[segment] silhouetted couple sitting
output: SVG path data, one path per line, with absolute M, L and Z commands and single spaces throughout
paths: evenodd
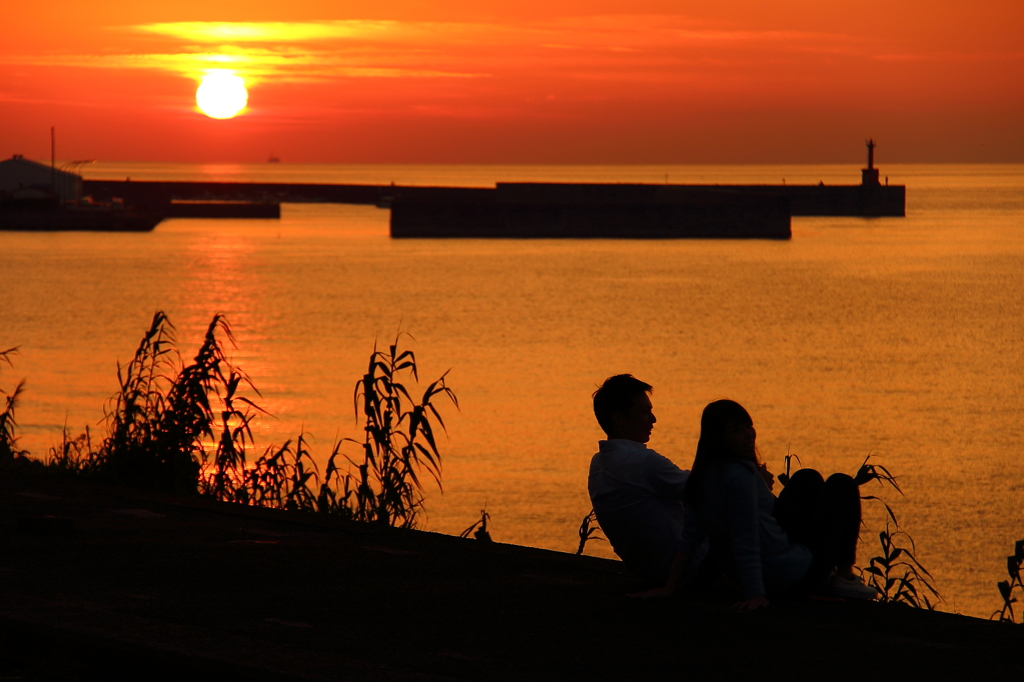
M 758 460 L 753 423 L 745 408 L 730 400 L 711 402 L 703 411 L 699 441 L 691 472 L 682 469 L 646 446 L 656 420 L 650 398 L 652 387 L 628 374 L 609 377 L 593 396 L 594 414 L 607 436 L 592 459 L 588 487 L 599 525 L 626 567 L 655 588 L 638 596 L 653 597 L 670 595 L 686 586 L 726 579 L 737 585 L 742 596 L 736 608 L 753 609 L 769 605 L 768 598 L 818 594 L 873 600 L 878 594 L 853 573 L 862 510 L 858 486 L 850 476 L 835 473 L 827 481 L 814 469 L 797 470 L 776 499 L 772 492 L 774 477 Z

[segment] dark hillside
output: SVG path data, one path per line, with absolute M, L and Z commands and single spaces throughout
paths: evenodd
M 646 604 L 623 596 L 635 586 L 617 562 L 414 531 L 399 531 L 195 499 L 172 498 L 0 471 L 0 679 L 428 680 L 697 679 L 735 678 L 836 679 L 992 679 L 1020 672 L 1024 659 L 1024 628 L 960 616 L 861 603 L 809 602 L 778 604 L 759 614 L 737 614 L 721 605 L 680 600 Z

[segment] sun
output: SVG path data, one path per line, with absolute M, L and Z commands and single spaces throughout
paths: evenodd
M 196 92 L 196 102 L 200 110 L 208 116 L 217 119 L 227 119 L 236 116 L 246 107 L 248 100 L 248 93 L 245 87 L 243 79 L 230 71 L 216 70 L 210 72 L 204 77 Z

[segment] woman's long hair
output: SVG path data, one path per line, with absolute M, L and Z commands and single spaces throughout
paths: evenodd
M 701 421 L 701 431 L 692 468 L 684 490 L 684 500 L 686 504 L 698 507 L 704 503 L 705 483 L 711 471 L 718 465 L 727 461 L 739 459 L 727 442 L 727 436 L 732 426 L 736 424 L 752 427 L 752 420 L 748 412 L 739 404 L 731 400 L 723 399 L 708 404 L 703 411 Z

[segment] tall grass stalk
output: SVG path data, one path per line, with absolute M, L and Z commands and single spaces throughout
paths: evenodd
M 202 343 L 192 363 L 185 366 L 176 350 L 174 328 L 164 313 L 158 310 L 133 359 L 125 366 L 118 365 L 119 390 L 112 398 L 106 411 L 107 435 L 95 456 L 95 469 L 102 475 L 120 483 L 178 493 L 194 494 L 200 486 L 200 474 L 212 459 L 215 468 L 219 459 L 221 476 L 212 485 L 224 484 L 223 478 L 245 462 L 237 457 L 251 441 L 248 423 L 252 409 L 260 410 L 251 400 L 236 395 L 239 385 L 244 384 L 258 394 L 245 375 L 227 361 L 221 336 L 234 345 L 234 338 L 229 325 L 222 315 L 215 315 L 208 327 Z M 231 428 L 232 419 L 243 422 L 241 428 Z M 217 439 L 218 411 L 223 431 Z M 208 445 L 217 442 L 211 458 Z M 236 409 L 235 403 L 241 403 L 247 410 Z
M 62 443 L 50 448 L 44 462 L 50 470 L 66 474 L 82 474 L 87 475 L 93 473 L 96 461 L 92 444 L 90 430 L 87 425 L 85 431 L 77 437 L 72 437 L 65 423 L 62 433 Z
M 582 520 L 578 532 L 579 538 L 579 542 L 576 554 L 583 555 L 586 543 L 592 540 L 604 540 L 606 539 L 596 534 L 601 531 L 597 523 L 596 511 L 593 508 Z
M 222 315 L 213 316 L 194 360 L 186 365 L 177 351 L 174 326 L 163 312 L 157 311 L 130 363 L 118 366 L 118 390 L 105 407 L 105 438 L 94 448 L 90 430 L 73 438 L 65 426 L 61 444 L 50 449 L 46 462 L 51 470 L 102 478 L 121 484 L 183 494 L 201 494 L 220 500 L 258 506 L 335 515 L 354 520 L 408 528 L 415 527 L 423 508 L 423 471 L 440 487 L 441 459 L 436 435 L 446 427 L 436 404 L 445 399 L 458 407 L 457 398 L 446 382 L 447 372 L 427 387 L 418 400 L 411 395 L 408 380 L 419 381 L 415 354 L 399 345 L 408 334 L 400 333 L 386 351 L 373 347 L 367 371 L 357 383 L 354 395 L 356 418 L 364 420 L 364 440 L 343 439 L 335 443 L 322 478 L 303 433 L 279 446 L 271 444 L 255 462 L 247 462 L 247 452 L 255 450 L 252 421 L 267 412 L 253 399 L 261 396 L 245 373 L 226 358 L 225 343 L 236 344 L 230 326 Z M 13 409 L 23 386 L 19 384 L 0 416 L 0 456 L 15 445 Z M 354 459 L 344 451 L 351 444 L 359 449 Z M 0 359 L 9 363 L 13 349 L 0 353 Z
M 1024 540 L 1018 540 L 1014 546 L 1014 554 L 1006 557 L 1006 566 L 1009 579 L 997 583 L 997 587 L 1003 600 L 1002 608 L 993 613 L 991 618 L 1004 622 L 1016 623 L 1013 605 L 1017 600 L 1015 593 L 1024 592 L 1024 582 L 1022 582 L 1022 569 L 1024 569 Z
M 317 467 L 308 450 L 305 435 L 300 433 L 293 446 L 292 441 L 287 441 L 281 446 L 269 446 L 253 465 L 245 470 L 238 485 L 222 494 L 214 495 L 220 498 L 254 506 L 311 512 L 319 510 L 317 490 L 319 481 Z
M 446 399 L 458 408 L 457 396 L 446 384 L 447 371 L 438 379 L 428 385 L 417 403 L 405 385 L 408 377 L 419 383 L 416 355 L 410 350 L 400 348 L 400 343 L 408 334 L 400 332 L 387 350 L 378 350 L 376 343 L 370 357 L 367 371 L 355 387 L 354 402 L 358 418 L 360 411 L 364 422 L 364 436 L 361 461 L 348 459 L 357 472 L 345 474 L 344 489 L 354 491 L 354 495 L 349 497 L 353 519 L 413 529 L 422 510 L 423 492 L 420 470 L 426 470 L 441 490 L 441 459 L 436 440 L 436 427 L 447 430 L 435 404 L 438 399 Z
M 891 506 L 879 497 L 871 495 L 861 495 L 862 500 L 876 501 L 883 505 L 887 515 L 885 528 L 878 534 L 882 554 L 871 558 L 869 564 L 863 571 L 868 577 L 868 583 L 879 591 L 879 602 L 901 604 L 933 611 L 942 598 L 932 583 L 931 573 L 916 558 L 916 546 L 910 534 L 903 530 Z M 870 454 L 859 469 L 853 480 L 860 486 L 872 481 L 888 485 L 903 496 L 903 492 L 895 476 L 883 466 L 870 463 Z
M 23 457 L 28 455 L 27 451 L 18 448 L 17 424 L 15 414 L 19 400 L 25 388 L 25 381 L 21 380 L 15 387 L 13 391 L 9 394 L 0 389 L 1 403 L 3 408 L 0 412 L 0 465 L 12 462 L 17 457 Z M 18 347 L 13 347 L 0 352 L 0 360 L 13 367 L 11 357 L 18 353 Z
M 460 533 L 459 537 L 464 538 L 468 538 L 471 534 L 476 539 L 485 542 L 491 542 L 492 540 L 490 533 L 487 529 L 487 525 L 490 520 L 490 516 L 486 509 L 480 510 L 480 518 L 469 527 Z
M 798 456 L 790 451 L 789 445 L 787 448 L 787 453 L 784 457 L 784 472 L 779 474 L 778 477 L 779 482 L 784 486 L 788 485 L 791 475 L 791 470 L 794 459 L 798 465 L 802 466 L 802 462 Z
M 254 402 L 237 396 L 237 389 L 249 381 L 234 367 L 218 393 L 223 405 L 218 426 L 220 435 L 213 461 L 204 467 L 200 482 L 202 492 L 218 499 L 252 505 L 320 513 L 354 520 L 408 528 L 415 527 L 424 504 L 420 469 L 426 470 L 440 488 L 441 458 L 436 439 L 437 427 L 446 428 L 436 405 L 438 399 L 448 399 L 458 408 L 457 398 L 445 381 L 447 373 L 427 386 L 418 402 L 407 387 L 407 377 L 419 382 L 415 354 L 398 346 L 406 334 L 401 333 L 385 352 L 374 346 L 365 375 L 357 382 L 354 394 L 356 418 L 363 420 L 364 440 L 342 439 L 335 443 L 322 477 L 309 451 L 304 433 L 280 446 L 270 446 L 252 466 L 246 464 L 245 451 L 252 446 L 251 420 L 263 411 Z M 349 445 L 357 446 L 359 455 L 352 457 L 346 451 Z

